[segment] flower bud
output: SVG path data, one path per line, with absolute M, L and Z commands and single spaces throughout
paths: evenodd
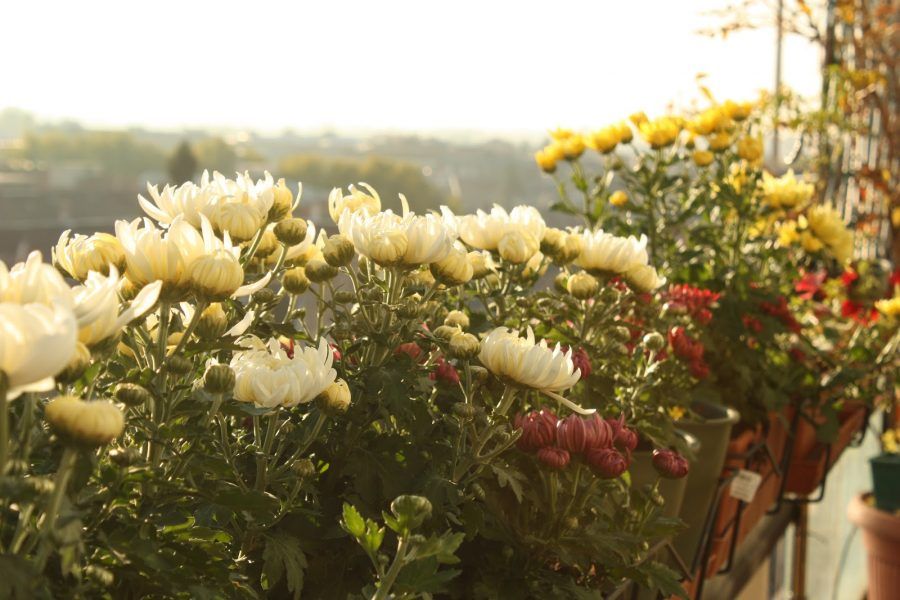
M 227 328 L 228 320 L 221 303 L 213 303 L 204 309 L 199 318 L 195 331 L 197 335 L 200 339 L 209 340 L 217 339 L 222 336 Z
M 119 294 L 123 301 L 127 302 L 134 299 L 140 291 L 140 288 L 132 281 L 126 277 L 122 279 L 119 289 Z
M 54 377 L 57 382 L 66 384 L 74 382 L 80 378 L 91 364 L 91 354 L 87 346 L 79 341 L 76 341 L 74 353 L 68 364 L 63 371 Z
M 416 293 L 415 297 L 408 298 L 403 301 L 398 308 L 398 314 L 401 318 L 408 319 L 412 319 L 418 317 L 421 307 L 420 303 L 421 299 Z
M 238 202 L 225 202 L 214 206 L 213 211 L 210 215 L 211 222 L 219 232 L 227 231 L 234 242 L 243 242 L 252 239 L 264 224 L 264 217 L 257 209 L 252 206 Z
M 570 353 L 574 368 L 580 369 L 581 379 L 585 379 L 591 374 L 592 370 L 591 362 L 589 356 L 584 348 L 579 347 Z
M 344 304 L 352 302 L 355 298 L 355 294 L 351 291 L 347 290 L 339 290 L 334 293 L 333 300 L 338 303 Z
M 523 230 L 513 229 L 504 234 L 500 239 L 497 246 L 500 256 L 506 261 L 515 264 L 521 264 L 526 262 L 539 250 L 539 244 L 530 233 Z
M 665 345 L 665 338 L 659 333 L 654 331 L 643 336 L 642 343 L 648 350 L 657 352 L 663 349 Z
M 609 203 L 614 206 L 619 207 L 623 206 L 628 203 L 628 197 L 626 193 L 621 190 L 617 190 L 610 195 L 609 199 Z
M 254 260 L 267 257 L 273 254 L 278 248 L 279 242 L 274 232 L 270 229 L 266 229 L 263 233 L 254 255 Z
M 142 458 L 141 451 L 137 448 L 132 446 L 124 448 L 114 448 L 109 451 L 109 457 L 113 463 L 120 467 L 127 467 L 141 462 Z
M 563 240 L 563 244 L 560 250 L 552 259 L 558 264 L 563 265 L 568 264 L 578 258 L 582 251 L 583 245 L 581 238 L 577 235 L 573 234 L 565 234 Z
M 565 243 L 566 234 L 562 231 L 556 228 L 547 228 L 544 233 L 543 237 L 540 242 L 540 251 L 545 254 L 551 257 L 555 257 L 558 253 L 562 251 Z
M 600 426 L 592 419 L 586 419 L 576 414 L 572 414 L 558 422 L 557 429 L 557 442 L 558 446 L 572 453 L 582 453 L 591 448 L 601 446 L 601 442 L 606 440 L 600 439 L 599 435 L 605 435 L 605 429 Z
M 471 365 L 470 368 L 470 373 L 472 377 L 474 383 L 479 384 L 483 384 L 488 381 L 490 375 L 487 369 L 481 366 Z
M 470 319 L 464 312 L 457 310 L 453 310 L 448 313 L 444 320 L 444 325 L 465 329 L 469 327 L 470 323 Z
M 395 230 L 390 230 L 376 235 L 370 242 L 369 251 L 370 258 L 377 264 L 381 266 L 392 266 L 401 262 L 409 246 L 409 241 L 407 236 L 403 231 Z
M 632 451 L 637 447 L 638 441 L 638 436 L 636 432 L 628 428 L 624 424 L 624 419 L 621 417 L 617 419 L 610 418 L 606 420 L 612 432 L 612 439 L 615 447 L 623 450 Z
M 558 420 L 555 414 L 548 410 L 532 411 L 524 415 L 517 415 L 514 420 L 514 429 L 522 429 L 522 434 L 516 442 L 517 447 L 524 452 L 534 452 L 544 447 L 553 445 L 557 438 L 557 424 Z
M 114 396 L 116 400 L 128 406 L 142 406 L 148 404 L 152 399 L 152 395 L 147 389 L 140 385 L 133 383 L 122 383 L 117 385 L 114 392 Z
M 709 165 L 713 162 L 714 158 L 714 154 L 712 152 L 700 150 L 696 150 L 692 155 L 692 159 L 695 164 L 700 167 L 704 167 Z
M 270 288 L 265 287 L 259 290 L 252 295 L 252 301 L 258 304 L 264 305 L 271 303 L 276 300 L 276 295 L 275 291 Z
M 449 286 L 453 286 L 465 284 L 473 278 L 474 274 L 474 267 L 470 262 L 468 254 L 464 251 L 453 248 L 443 259 L 430 265 L 430 271 L 436 280 Z
M 321 251 L 326 262 L 330 265 L 337 268 L 347 266 L 352 260 L 355 254 L 355 249 L 351 241 L 342 235 L 337 234 L 327 238 Z
M 306 239 L 308 224 L 303 218 L 288 218 L 276 224 L 274 230 L 275 236 L 280 242 L 289 246 L 294 246 L 300 244 Z
M 553 469 L 560 470 L 565 468 L 570 463 L 570 453 L 561 448 L 551 446 L 547 446 L 537 450 L 537 458 L 545 465 Z
M 401 529 L 408 532 L 417 528 L 426 520 L 430 518 L 432 513 L 432 506 L 429 500 L 423 496 L 409 495 L 403 495 L 398 497 L 391 503 L 390 508 Z
M 231 393 L 234 388 L 236 379 L 235 374 L 231 367 L 225 364 L 213 364 L 208 367 L 204 375 L 203 380 L 204 389 L 211 394 L 219 394 L 226 395 Z
M 449 342 L 452 337 L 457 334 L 461 333 L 461 328 L 447 325 L 441 325 L 435 329 L 433 333 L 435 337 L 445 342 Z
M 480 279 L 489 274 L 492 270 L 489 255 L 479 251 L 472 251 L 467 254 L 467 259 L 473 270 L 472 279 Z
M 460 383 L 459 375 L 454 366 L 449 362 L 442 358 L 438 358 L 433 372 L 430 376 L 431 379 L 445 384 L 454 386 Z
M 193 368 L 193 364 L 191 360 L 181 355 L 170 355 L 166 360 L 166 367 L 168 371 L 176 375 L 184 375 L 190 372 Z
M 463 402 L 457 402 L 452 406 L 451 410 L 459 419 L 467 421 L 473 419 L 477 412 L 477 409 L 470 404 Z
M 51 401 L 45 408 L 45 417 L 55 433 L 70 443 L 88 447 L 96 447 L 104 445 L 121 435 L 124 429 L 124 418 L 121 410 L 111 402 L 102 400 L 87 402 L 72 396 L 59 396 Z
M 689 463 L 685 458 L 676 452 L 668 449 L 655 449 L 652 454 L 652 462 L 655 469 L 662 477 L 670 479 L 678 479 L 686 476 L 689 471 Z
M 310 282 L 321 283 L 337 276 L 338 270 L 321 259 L 312 259 L 305 265 L 305 273 Z
M 310 282 L 306 275 L 305 267 L 294 267 L 285 271 L 282 277 L 282 286 L 290 293 L 296 295 L 302 294 L 309 288 Z
M 319 396 L 317 400 L 319 408 L 325 413 L 332 416 L 346 412 L 351 402 L 351 394 L 347 383 L 342 379 L 337 379 Z
M 611 329 L 612 337 L 616 340 L 622 342 L 626 342 L 631 340 L 631 331 L 627 327 L 623 326 L 617 326 Z
M 268 214 L 268 220 L 271 222 L 281 221 L 290 215 L 293 207 L 294 198 L 292 193 L 286 184 L 284 178 L 280 178 L 277 183 L 273 188 L 273 202 Z
M 464 360 L 469 360 L 477 356 L 480 351 L 480 343 L 477 337 L 468 333 L 457 333 L 450 338 L 449 345 L 449 353 L 452 357 Z
M 312 461 L 308 459 L 301 459 L 293 462 L 291 465 L 291 469 L 298 478 L 303 479 L 311 477 L 316 474 L 316 468 Z
M 192 263 L 188 274 L 191 287 L 197 296 L 204 300 L 224 300 L 231 296 L 244 282 L 244 272 L 237 258 L 229 252 L 222 250 L 198 258 Z
M 594 297 L 599 290 L 600 285 L 598 280 L 595 277 L 584 271 L 580 271 L 568 279 L 567 284 L 567 291 L 574 297 L 581 300 L 585 300 Z
M 568 282 L 569 276 L 564 272 L 559 272 L 554 279 L 554 287 L 560 292 L 564 293 L 568 292 Z
M 604 479 L 615 479 L 622 475 L 628 468 L 628 461 L 621 453 L 616 450 L 608 448 L 593 448 L 588 451 L 586 455 L 587 462 L 598 476 Z

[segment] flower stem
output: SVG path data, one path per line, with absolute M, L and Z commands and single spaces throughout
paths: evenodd
M 176 355 L 182 351 L 200 320 L 202 316 L 203 311 L 209 306 L 209 302 L 202 300 L 198 302 L 193 315 L 175 349 L 173 350 L 172 355 Z
M 9 448 L 9 409 L 7 397 L 8 386 L 8 377 L 0 370 L 0 477 L 5 473 L 8 460 Z
M 267 427 L 262 447 L 257 459 L 257 468 L 256 489 L 263 492 L 266 488 L 267 482 L 269 457 L 274 441 L 278 420 L 278 413 L 274 412 L 267 417 Z
M 405 536 L 399 539 L 396 555 L 389 569 L 382 580 L 376 592 L 372 597 L 372 600 L 386 600 L 389 596 L 389 592 L 405 562 L 408 544 L 408 538 Z
M 497 409 L 494 413 L 495 417 L 501 417 L 505 415 L 511 406 L 515 398 L 515 388 L 509 385 L 507 385 L 504 391 Z
M 61 459 L 54 481 L 54 486 L 52 495 L 45 513 L 41 530 L 43 538 L 36 560 L 38 573 L 43 570 L 51 551 L 51 539 L 65 491 L 77 457 L 77 452 L 72 446 L 66 446 Z

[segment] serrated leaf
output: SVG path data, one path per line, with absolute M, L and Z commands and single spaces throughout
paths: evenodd
M 279 534 L 267 534 L 265 538 L 266 542 L 263 554 L 263 574 L 266 580 L 267 588 L 271 590 L 282 578 L 286 579 L 287 588 L 293 595 L 294 600 L 299 600 L 303 587 L 305 570 L 307 566 L 306 558 L 300 547 L 299 541 L 292 536 Z
M 341 525 L 348 533 L 356 538 L 360 538 L 366 533 L 366 526 L 365 521 L 355 507 L 347 503 L 343 503 L 343 517 Z
M 441 564 L 454 564 L 460 561 L 454 554 L 462 542 L 465 536 L 463 532 L 451 534 L 449 532 L 441 536 L 431 536 L 420 543 L 415 545 L 410 552 L 409 557 L 412 561 L 427 558 L 434 556 Z
M 520 473 L 492 463 L 491 467 L 497 477 L 500 486 L 509 488 L 516 497 L 518 502 L 521 502 L 524 494 L 522 484 L 525 480 L 524 476 Z

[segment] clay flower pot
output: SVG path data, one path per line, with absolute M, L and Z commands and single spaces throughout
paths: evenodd
M 867 552 L 868 578 L 868 600 L 891 600 L 897 598 L 897 592 L 900 587 L 900 516 L 874 508 L 871 495 L 858 495 L 851 502 L 848 508 L 848 518 L 859 527 L 863 535 L 863 542 Z

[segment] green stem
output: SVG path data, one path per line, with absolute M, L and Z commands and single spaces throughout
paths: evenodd
M 252 242 L 245 257 L 240 261 L 242 266 L 247 265 L 252 259 L 260 244 L 263 235 L 265 231 L 268 224 L 267 220 L 257 233 Z
M 193 315 L 177 345 L 171 355 L 176 355 L 181 352 L 201 319 L 203 311 L 209 306 L 209 302 L 202 300 L 198 302 Z
M 511 406 L 515 398 L 516 389 L 508 384 L 504 391 L 497 409 L 494 414 L 495 417 L 501 417 L 505 415 Z
M 45 512 L 41 531 L 43 537 L 36 561 L 38 567 L 37 571 L 41 573 L 51 552 L 51 539 L 65 491 L 77 457 L 77 450 L 67 445 L 64 451 L 55 478 L 53 492 L 48 507 Z
M 274 441 L 278 420 L 278 413 L 274 412 L 267 417 L 267 428 L 261 451 L 257 458 L 257 470 L 256 489 L 263 492 L 266 488 L 267 482 L 269 458 Z
M 4 372 L 0 372 L 0 476 L 5 475 L 9 454 L 9 409 L 7 397 L 8 385 L 8 379 Z
M 388 571 L 385 575 L 371 600 L 386 600 L 389 596 L 389 592 L 405 562 L 408 544 L 408 539 L 405 537 L 401 537 L 398 542 L 397 553 Z

